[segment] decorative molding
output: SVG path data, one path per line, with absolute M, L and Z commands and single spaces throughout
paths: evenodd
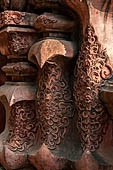
M 8 48 L 11 54 L 13 54 L 13 53 L 18 55 L 22 55 L 27 54 L 27 53 L 29 49 L 30 45 L 32 45 L 33 41 L 37 40 L 36 39 L 36 34 L 32 35 L 34 34 L 25 33 L 24 36 L 22 32 L 18 33 L 20 32 L 12 32 L 14 33 L 10 33 L 8 36 L 8 44 L 9 44 Z
M 34 24 L 36 29 L 40 31 L 46 32 L 47 31 L 65 32 L 72 32 L 75 27 L 76 23 L 75 25 L 76 22 L 70 18 L 68 17 L 56 14 L 48 13 L 43 13 L 42 15 L 38 16 L 35 22 L 35 24 Z
M 28 149 L 32 147 L 35 143 L 36 138 L 37 134 L 37 130 L 38 126 L 37 121 L 35 107 L 35 102 L 33 101 L 22 101 L 17 103 L 13 105 L 12 104 L 11 110 L 11 114 L 9 120 L 9 132 L 7 140 L 9 149 L 14 152 L 17 151 L 21 152 L 26 150 L 27 152 L 28 150 Z
M 105 49 L 102 49 L 102 47 L 98 40 L 97 36 L 95 35 L 95 31 L 93 27 L 89 24 L 86 31 L 86 36 L 83 43 L 81 47 L 81 51 L 80 51 L 77 63 L 75 70 L 75 77 L 74 90 L 75 102 L 78 113 L 78 120 L 77 124 L 81 140 L 81 143 L 83 150 L 87 149 L 93 152 L 98 148 L 103 139 L 103 137 L 106 132 L 108 124 L 108 118 L 109 120 L 108 114 L 105 108 L 99 98 L 98 93 L 99 89 L 108 77 L 112 74 L 111 70 L 112 70 L 110 66 L 108 64 L 108 57 Z
M 41 140 L 49 149 L 56 149 L 56 148 L 62 141 L 65 137 L 67 133 L 67 130 L 74 116 L 75 112 L 74 104 L 70 85 L 69 70 L 67 70 L 69 59 L 68 59 L 63 56 L 58 56 L 50 59 L 46 62 L 41 71 L 41 73 L 38 87 L 37 98 L 37 113 L 39 116 L 39 121 Z
M 0 14 L 0 27 L 3 27 L 9 25 L 23 26 L 27 26 L 31 27 L 29 26 L 33 27 L 34 23 L 35 19 L 36 21 L 37 16 L 36 14 L 24 12 L 14 11 L 7 11 L 9 10 L 2 12 Z
M 2 69 L 6 74 L 8 76 L 21 76 L 19 77 L 24 76 L 36 76 L 37 74 L 37 69 L 34 67 L 33 66 L 31 63 L 27 62 L 19 62 L 17 63 L 8 63 L 6 66 L 2 67 Z
M 25 28 L 9 27 L 7 27 L 1 31 L 0 34 L 0 51 L 2 55 L 26 55 L 29 49 L 34 42 L 39 38 L 39 34 L 35 31 L 33 30 L 35 29 Z

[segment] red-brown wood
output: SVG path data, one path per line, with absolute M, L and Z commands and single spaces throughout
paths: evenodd
M 113 37 L 113 25 L 112 21 L 113 1 L 111 0 L 60 0 L 1 0 L 0 3 L 0 163 L 6 170 L 98 170 L 113 170 L 113 88 Z

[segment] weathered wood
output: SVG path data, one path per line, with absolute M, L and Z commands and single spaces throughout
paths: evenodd
M 29 60 L 35 63 L 36 65 L 38 61 L 39 66 L 42 68 L 46 61 L 48 60 L 49 63 L 49 59 L 55 56 L 60 55 L 65 56 L 71 58 L 73 58 L 77 52 L 77 48 L 78 47 L 74 46 L 73 42 L 64 40 L 56 39 L 47 38 L 47 39 L 40 41 L 34 44 L 31 48 L 28 55 Z
M 0 51 L 2 55 L 26 55 L 30 47 L 39 37 L 39 35 L 34 29 L 30 28 L 22 28 L 10 26 L 11 27 L 7 27 L 1 31 L 0 32 Z
M 58 15 L 50 13 L 45 13 L 37 17 L 36 22 L 35 20 L 35 25 L 34 25 L 37 30 L 40 31 L 46 32 L 47 31 L 65 32 L 72 32 L 74 30 L 75 26 L 75 21 L 74 21 L 71 19 L 67 17 L 60 15 Z
M 21 76 L 19 77 L 24 76 L 35 76 L 37 72 L 37 69 L 32 66 L 34 65 L 32 65 L 28 62 L 19 62 L 17 63 L 10 63 L 3 67 L 2 66 L 2 70 L 6 73 L 6 76 Z
M 113 37 L 113 26 L 112 22 L 113 18 L 113 0 L 23 0 L 0 0 L 0 91 L 0 163 L 8 170 L 35 170 L 33 169 L 43 170 L 113 170 L 113 75 Z M 3 120 L 6 112 L 6 122 Z
M 15 11 L 9 10 L 11 11 L 6 10 L 8 11 L 1 12 L 0 15 L 0 28 L 10 25 L 11 27 L 11 25 L 16 26 L 20 26 L 27 27 L 25 26 L 32 27 L 33 27 L 34 23 L 35 19 L 36 21 L 37 16 L 36 14 L 23 12 Z

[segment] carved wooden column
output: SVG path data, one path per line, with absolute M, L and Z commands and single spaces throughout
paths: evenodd
M 52 13 L 44 13 L 37 17 L 36 21 L 34 25 L 37 30 L 42 32 L 44 38 L 32 46 L 29 52 L 28 58 L 40 68 L 40 72 L 38 86 L 36 106 L 37 116 L 39 120 L 38 143 L 38 147 L 33 154 L 30 154 L 29 157 L 30 162 L 38 169 L 45 169 L 54 170 L 52 169 L 59 170 L 64 168 L 67 169 L 75 169 L 74 162 L 71 160 L 76 160 L 80 158 L 81 152 L 78 134 L 76 128 L 75 122 L 76 116 L 76 112 L 72 94 L 73 78 L 74 61 L 77 53 L 76 39 L 74 43 L 71 40 L 71 33 L 72 32 L 74 25 L 76 29 L 76 23 L 68 17 Z M 76 153 L 72 152 L 76 150 Z M 65 40 L 68 38 L 70 40 Z
M 77 124 L 79 133 L 81 140 L 81 145 L 85 155 L 86 155 L 86 161 L 91 154 L 92 159 L 92 163 L 93 161 L 97 168 L 98 169 L 113 169 L 111 168 L 113 167 L 108 165 L 112 165 L 113 161 L 112 156 L 113 150 L 112 139 L 113 141 L 112 134 L 112 121 L 111 121 L 107 110 L 104 106 L 101 100 L 102 99 L 106 104 L 106 100 L 105 96 L 108 97 L 108 89 L 107 85 L 106 88 L 102 88 L 106 81 L 106 79 L 110 78 L 112 75 L 112 68 L 109 63 L 109 59 L 106 50 L 102 48 L 102 46 L 99 42 L 94 29 L 91 25 L 88 25 L 87 29 L 86 30 L 86 35 L 83 44 L 82 44 L 77 63 L 75 70 L 75 79 L 74 90 L 75 102 L 78 113 L 78 120 Z M 90 162 L 87 169 L 95 169 L 95 166 L 94 166 Z M 101 98 L 100 100 L 99 92 L 100 88 L 102 91 Z M 109 106 L 109 110 L 111 110 L 110 108 Z M 96 161 L 93 160 L 95 159 Z M 89 165 L 91 164 L 92 166 Z
M 113 64 L 113 40 L 112 36 L 113 32 L 113 26 L 112 22 L 113 18 L 113 0 L 0 0 L 0 162 L 6 170 L 34 170 L 32 169 L 42 170 L 113 170 L 113 74 L 113 65 L 111 68 L 109 57 Z
M 5 109 L 6 115 L 6 123 L 4 132 L 0 136 L 0 163 L 7 169 L 19 169 L 32 170 L 34 169 L 28 160 L 28 154 L 32 149 L 32 147 L 36 145 L 37 131 L 37 120 L 35 108 L 36 89 L 37 91 L 36 82 L 36 78 L 37 70 L 35 66 L 27 60 L 27 53 L 30 47 L 39 37 L 38 33 L 32 28 L 33 21 L 36 17 L 36 15 L 22 12 L 12 11 L 5 11 L 0 14 L 1 19 L 0 22 L 1 31 L 0 32 L 0 50 L 1 54 L 7 56 L 7 65 L 3 66 L 2 69 L 6 74 L 7 80 L 4 85 L 0 86 L 0 101 Z

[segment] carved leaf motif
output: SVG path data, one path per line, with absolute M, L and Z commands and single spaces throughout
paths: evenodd
M 36 114 L 35 109 L 35 105 L 34 101 L 22 101 L 13 105 L 11 109 L 11 115 L 9 121 L 9 134 L 7 139 L 8 145 L 10 150 L 14 151 L 18 151 L 21 152 L 27 149 L 27 150 L 32 146 L 33 146 L 35 139 L 36 139 L 37 129 L 38 128 Z
M 101 45 L 99 44 L 97 36 L 95 34 L 94 28 L 90 25 L 89 25 L 86 32 L 86 36 L 81 48 L 78 59 L 76 68 L 75 69 L 75 79 L 74 90 L 75 102 L 78 113 L 78 122 L 77 124 L 81 139 L 81 142 L 83 150 L 88 149 L 91 151 L 95 151 L 99 146 L 101 142 L 106 131 L 107 127 L 108 114 L 100 100 L 99 101 L 98 91 L 101 86 L 104 82 L 106 78 L 110 76 L 112 72 L 111 67 L 107 65 L 108 55 L 107 57 L 106 51 L 102 49 Z
M 69 85 L 69 74 L 66 70 L 65 68 L 66 66 L 65 59 L 63 60 L 63 64 L 61 60 L 62 56 L 51 59 L 51 61 L 47 61 L 45 65 L 43 66 L 41 74 L 38 88 L 37 99 L 37 113 L 39 116 L 40 127 L 41 133 L 40 132 L 41 136 L 42 143 L 45 143 L 49 149 L 54 149 L 61 143 L 61 139 L 63 140 L 67 132 L 68 127 L 73 117 L 75 112 L 73 100 L 70 86 Z

